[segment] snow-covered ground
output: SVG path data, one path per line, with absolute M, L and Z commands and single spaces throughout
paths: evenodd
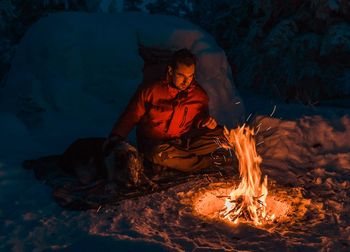
M 57 62 L 64 62 L 77 51 L 68 46 L 64 54 L 55 56 L 50 65 L 29 72 L 27 67 L 35 68 L 36 61 L 26 61 L 22 54 L 17 56 L 18 76 L 10 76 L 9 80 L 22 81 L 18 86 L 11 87 L 1 94 L 8 102 L 0 109 L 0 251 L 51 251 L 55 250 L 74 251 L 116 250 L 121 251 L 225 251 L 246 250 L 346 251 L 350 250 L 350 201 L 349 197 L 350 179 L 350 110 L 339 107 L 309 107 L 299 104 L 287 104 L 247 92 L 241 92 L 247 113 L 247 123 L 255 123 L 257 134 L 257 150 L 263 159 L 262 170 L 269 178 L 269 205 L 289 210 L 275 223 L 258 227 L 248 224 L 230 225 L 221 221 L 203 216 L 208 209 L 218 205 L 213 196 L 209 202 L 206 195 L 222 192 L 238 181 L 237 177 L 225 182 L 210 182 L 206 180 L 195 180 L 160 193 L 123 201 L 113 209 L 104 207 L 98 210 L 80 211 L 70 211 L 60 208 L 51 198 L 51 189 L 36 180 L 33 173 L 22 168 L 20 163 L 26 159 L 33 159 L 48 154 L 58 154 L 71 139 L 92 134 L 107 134 L 109 125 L 115 116 L 111 107 L 127 102 L 124 92 L 119 101 L 107 100 L 111 90 L 106 86 L 100 87 L 104 93 L 95 93 L 93 80 L 85 87 L 79 81 L 82 66 L 79 62 L 68 60 L 67 68 L 62 69 L 63 77 L 54 72 Z M 129 77 L 140 77 L 133 71 L 122 72 Z M 17 105 L 24 113 L 20 121 L 14 114 L 19 112 Z M 117 68 L 99 76 L 107 78 Z M 196 44 L 199 51 L 205 43 L 199 40 Z M 217 95 L 227 88 L 226 84 L 218 88 Z M 45 55 L 39 55 L 39 63 L 44 64 Z M 35 81 L 31 86 L 25 86 L 26 80 Z M 29 96 L 17 96 L 17 91 L 23 92 Z M 93 119 L 79 115 L 79 111 L 84 111 L 83 116 L 90 115 Z M 79 104 L 72 107 L 74 100 L 79 100 Z M 14 103 L 14 97 L 23 103 Z M 134 62 L 138 62 L 138 56 L 134 55 Z M 122 89 L 130 95 L 131 90 Z M 90 56 L 95 60 L 99 55 Z M 156 38 L 148 38 L 151 43 Z M 101 71 L 107 66 L 99 66 Z M 205 67 L 218 67 L 210 64 Z M 209 93 L 213 90 L 208 86 Z
M 153 251 L 191 251 L 260 250 L 335 251 L 348 251 L 350 244 L 350 201 L 349 197 L 350 179 L 350 145 L 348 141 L 350 134 L 349 110 L 334 107 L 310 108 L 295 104 L 286 105 L 247 93 L 242 96 L 247 103 L 251 102 L 251 112 L 264 118 L 257 139 L 265 142 L 258 146 L 258 151 L 263 157 L 262 171 L 269 176 L 269 196 L 289 206 L 289 212 L 285 219 L 265 227 L 257 227 L 242 223 L 235 226 L 216 220 L 203 217 L 194 204 L 206 191 L 219 190 L 237 181 L 237 177 L 226 183 L 210 183 L 200 180 L 189 182 L 166 191 L 134 199 L 122 201 L 116 208 L 110 209 L 102 207 L 99 211 L 93 210 L 78 212 L 61 209 L 51 198 L 50 189 L 36 180 L 32 172 L 21 169 L 19 157 L 13 154 L 1 158 L 1 204 L 0 218 L 1 222 L 0 249 L 22 251 L 47 251 L 63 249 L 67 251 L 85 250 L 92 251 L 99 250 L 138 251 L 142 250 Z M 275 105 L 277 106 L 273 118 L 268 117 Z M 27 147 L 23 141 L 21 148 Z M 265 112 L 258 111 L 263 107 Z M 269 130 L 274 133 L 268 135 Z

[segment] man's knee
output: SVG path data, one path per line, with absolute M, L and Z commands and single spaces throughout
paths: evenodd
M 157 165 L 167 167 L 173 169 L 175 169 L 179 171 L 186 172 L 192 171 L 194 166 L 198 159 L 195 155 L 188 153 L 180 152 L 182 153 L 177 153 L 169 151 L 163 151 L 159 152 L 155 152 L 149 157 L 148 158 L 152 163 Z

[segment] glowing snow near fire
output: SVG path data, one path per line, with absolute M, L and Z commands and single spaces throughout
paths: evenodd
M 268 193 L 267 186 L 267 175 L 262 182 L 261 175 L 260 164 L 262 160 L 256 151 L 254 136 L 254 130 L 244 125 L 243 126 L 229 131 L 226 128 L 225 133 L 228 140 L 228 145 L 234 149 L 239 162 L 239 168 L 241 181 L 237 188 L 233 190 L 227 198 L 225 203 L 225 207 L 221 213 L 221 218 L 226 218 L 234 223 L 238 223 L 240 218 L 248 221 L 252 221 L 257 225 L 274 219 L 274 215 L 269 216 L 266 211 L 266 198 Z
M 227 180 L 223 182 L 211 183 L 208 188 L 203 188 L 193 196 L 192 202 L 195 213 L 205 218 L 221 220 L 229 224 L 235 225 L 240 222 L 261 226 L 263 225 L 269 229 L 275 229 L 269 224 L 276 223 L 291 222 L 291 215 L 296 220 L 305 213 L 304 208 L 300 202 L 303 202 L 300 191 L 296 188 L 291 188 L 287 189 L 279 187 L 273 182 L 268 184 L 272 189 L 273 194 L 268 196 L 267 179 L 266 175 L 263 180 L 260 165 L 262 161 L 261 157 L 257 154 L 254 136 L 254 130 L 244 125 L 236 129 L 225 130 L 225 134 L 227 139 L 227 143 L 221 143 L 221 147 L 234 149 L 239 163 L 239 169 L 240 179 L 238 183 L 237 178 L 232 177 L 232 181 Z M 294 214 L 298 212 L 298 217 Z

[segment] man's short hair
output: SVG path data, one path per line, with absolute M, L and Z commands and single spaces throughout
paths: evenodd
M 196 63 L 196 56 L 189 50 L 185 48 L 184 48 L 174 52 L 172 56 L 170 61 L 170 65 L 172 68 L 176 68 L 178 64 L 184 64 L 187 66 L 195 65 Z

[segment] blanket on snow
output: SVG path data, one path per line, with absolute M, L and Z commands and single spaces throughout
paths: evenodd
M 208 182 L 217 182 L 226 180 L 236 176 L 237 168 L 212 168 L 190 173 L 184 173 L 169 169 L 165 169 L 150 177 L 152 184 L 146 183 L 136 186 L 126 186 L 117 182 L 107 180 L 103 165 L 99 146 L 103 143 L 104 139 L 98 138 L 91 138 L 77 141 L 83 142 L 84 152 L 78 151 L 83 154 L 77 154 L 70 146 L 64 154 L 44 157 L 34 160 L 27 160 L 23 162 L 23 167 L 33 171 L 37 179 L 49 186 L 53 189 L 53 198 L 60 206 L 67 209 L 76 210 L 97 209 L 103 205 L 113 205 L 124 199 L 129 199 L 160 191 L 166 190 L 177 185 L 199 179 L 207 180 Z M 71 166 L 78 166 L 87 173 L 91 173 L 88 181 L 84 180 L 76 170 Z

